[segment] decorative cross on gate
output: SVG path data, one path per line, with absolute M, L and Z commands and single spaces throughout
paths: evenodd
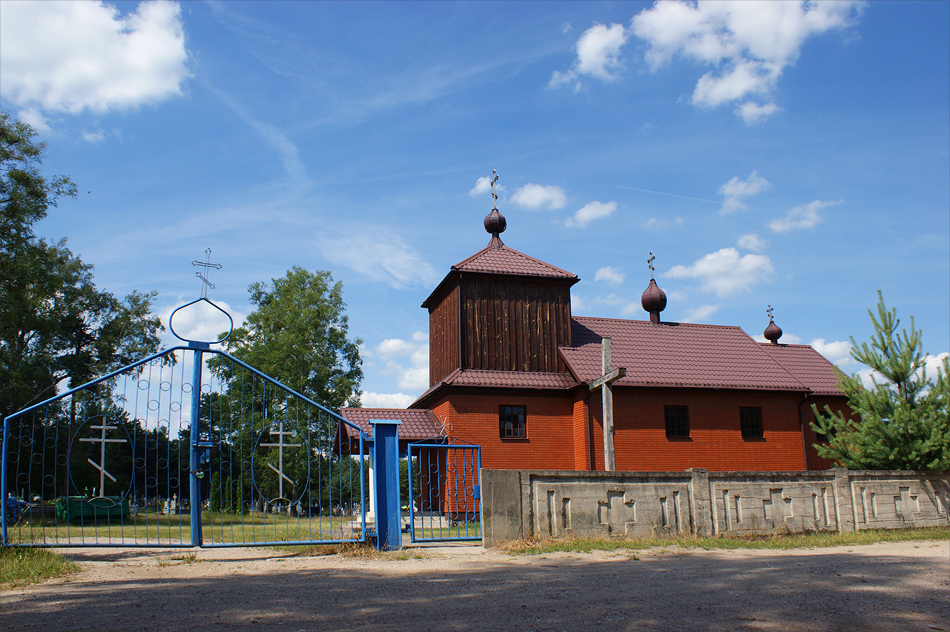
M 619 368 L 611 370 L 611 338 L 602 338 L 602 376 L 591 382 L 588 390 L 592 392 L 598 388 L 602 388 L 603 429 L 604 439 L 604 471 L 615 471 L 615 465 L 613 435 L 614 434 L 613 419 L 612 383 L 626 375 L 626 368 Z
M 196 272 L 196 276 L 202 280 L 203 286 L 202 284 L 201 298 L 207 298 L 207 292 L 208 288 L 215 289 L 215 286 L 209 281 L 207 277 L 210 276 L 210 269 L 221 269 L 223 265 L 209 262 L 212 251 L 209 247 L 206 251 L 206 258 L 205 262 L 200 262 L 196 260 L 192 262 L 193 266 L 205 268 L 203 275 L 201 271 Z
M 296 444 L 284 443 L 284 435 L 289 435 L 294 434 L 290 431 L 284 431 L 283 428 L 284 421 L 279 421 L 277 431 L 271 430 L 269 435 L 278 435 L 278 443 L 261 443 L 260 446 L 271 447 L 278 447 L 278 456 L 279 458 L 278 467 L 274 467 L 271 463 L 267 463 L 269 468 L 278 474 L 279 489 L 278 494 L 280 498 L 284 498 L 283 491 L 283 482 L 284 480 L 293 485 L 293 481 L 283 473 L 283 452 L 285 447 L 299 447 L 303 444 Z
M 101 425 L 92 425 L 90 429 L 100 430 L 100 437 L 80 437 L 79 442 L 100 443 L 100 462 L 98 463 L 87 457 L 87 461 L 100 472 L 99 496 L 105 496 L 104 489 L 104 481 L 107 476 L 112 482 L 117 482 L 115 477 L 110 474 L 105 468 L 105 452 L 107 443 L 127 443 L 127 439 L 110 439 L 106 438 L 107 432 L 118 428 L 118 426 L 112 425 L 108 425 L 104 417 Z

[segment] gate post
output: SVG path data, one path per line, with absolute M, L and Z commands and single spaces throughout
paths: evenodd
M 369 420 L 374 428 L 374 491 L 376 498 L 376 513 L 377 549 L 382 550 L 398 550 L 402 547 L 398 430 L 400 420 Z
M 202 349 L 208 349 L 209 345 L 205 343 L 190 342 L 189 347 L 194 349 L 194 360 L 192 386 L 190 445 L 190 518 L 191 546 L 200 547 L 203 543 L 201 517 L 200 481 L 203 476 L 201 472 L 202 448 L 200 444 L 200 417 L 201 375 L 203 364 L 203 358 Z

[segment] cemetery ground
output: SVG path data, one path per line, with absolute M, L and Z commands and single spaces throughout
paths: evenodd
M 0 596 L 0 628 L 7 630 L 206 630 L 213 631 L 264 630 L 517 630 L 521 631 L 600 630 L 756 630 L 900 632 L 950 630 L 950 542 L 946 539 L 898 541 L 816 548 L 776 549 L 655 547 L 644 549 L 577 549 L 524 555 L 472 545 L 409 546 L 401 551 L 386 553 L 350 548 L 323 555 L 305 555 L 273 548 L 161 549 L 101 548 L 60 550 L 81 569 L 65 577 L 21 587 L 4 586 Z

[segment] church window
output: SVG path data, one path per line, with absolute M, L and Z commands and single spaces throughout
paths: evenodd
M 688 406 L 664 406 L 665 418 L 666 435 L 668 439 L 682 439 L 689 438 Z
M 741 431 L 743 439 L 763 439 L 762 411 L 760 407 L 740 407 L 739 411 Z
M 501 405 L 499 409 L 500 433 L 500 438 L 526 438 L 526 406 L 511 406 Z

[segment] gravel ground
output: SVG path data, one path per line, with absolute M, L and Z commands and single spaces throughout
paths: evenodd
M 272 549 L 237 549 L 197 550 L 197 561 L 187 561 L 193 550 L 71 549 L 64 552 L 84 569 L 70 578 L 0 592 L 0 630 L 203 630 L 232 632 L 242 630 L 351 630 L 355 631 L 428 630 L 610 631 L 617 630 L 755 630 L 908 632 L 950 630 L 950 543 L 925 541 L 791 551 L 653 549 L 632 553 L 623 551 L 517 556 L 473 546 L 418 547 L 383 556 L 336 555 L 300 558 Z

